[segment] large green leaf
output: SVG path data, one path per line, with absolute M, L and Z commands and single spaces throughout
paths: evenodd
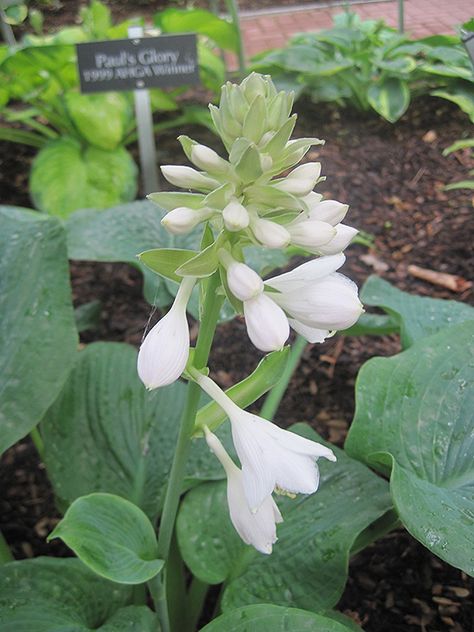
M 9 563 L 0 567 L 0 632 L 88 632 L 92 630 L 104 632 L 158 632 L 160 628 L 156 615 L 144 606 L 132 606 L 132 587 L 116 584 L 101 578 L 90 571 L 77 559 L 36 558 L 36 559 Z
M 380 307 L 399 321 L 402 345 L 407 348 L 417 340 L 435 333 L 448 326 L 470 320 L 474 320 L 474 308 L 466 304 L 457 301 L 437 299 L 412 295 L 402 291 L 377 276 L 370 276 L 361 290 L 361 300 L 366 305 Z
M 407 82 L 401 79 L 388 76 L 390 77 L 383 77 L 369 87 L 367 95 L 369 102 L 373 109 L 389 122 L 393 123 L 399 119 L 407 109 L 410 102 L 410 91 Z
M 82 94 L 70 91 L 66 96 L 66 102 L 69 113 L 73 122 L 83 138 L 92 145 L 105 150 L 113 150 L 121 143 L 128 129 L 132 115 L 132 110 L 130 102 L 124 94 L 112 92 L 101 94 Z
M 200 8 L 190 9 L 168 8 L 153 16 L 153 20 L 156 26 L 158 26 L 166 33 L 176 33 L 191 32 L 205 35 L 211 39 L 221 48 L 235 52 L 238 50 L 238 36 L 236 28 L 233 24 L 217 16 L 209 11 Z
M 36 425 L 60 392 L 72 365 L 77 336 L 74 323 L 64 229 L 56 219 L 25 209 L 4 206 L 0 206 L 0 309 L 1 315 L 0 324 L 0 453 L 24 436 Z
M 132 157 L 123 147 L 110 151 L 91 146 L 83 148 L 79 142 L 72 138 L 64 137 L 47 144 L 38 154 L 33 163 L 30 179 L 30 190 L 33 201 L 39 209 L 64 218 L 76 209 L 96 207 L 100 209 L 133 199 L 136 192 L 136 181 L 137 169 Z
M 76 364 L 60 396 L 47 413 L 41 425 L 45 446 L 45 463 L 56 493 L 60 499 L 69 503 L 81 496 L 96 492 L 108 492 L 124 497 L 138 506 L 152 519 L 161 511 L 165 484 L 169 473 L 185 398 L 186 386 L 181 382 L 148 393 L 138 378 L 136 370 L 136 350 L 130 346 L 118 343 L 94 343 L 78 354 Z M 204 440 L 198 439 L 192 443 L 185 482 L 188 488 L 199 481 L 222 478 L 224 473 L 216 458 L 210 453 Z M 229 448 L 230 442 L 228 427 L 224 426 L 219 434 Z
M 474 321 L 443 329 L 437 334 L 419 341 L 406 351 L 394 357 L 373 359 L 366 363 L 359 374 L 356 395 L 356 414 L 346 442 L 347 453 L 385 471 L 392 465 L 391 492 L 401 519 L 411 534 L 442 559 L 470 574 L 474 573 L 474 365 Z
M 439 89 L 432 91 L 430 94 L 456 103 L 461 110 L 465 112 L 474 124 L 474 86 L 471 82 L 463 81 L 458 81 L 450 84 L 447 88 Z
M 327 632 L 348 632 L 362 629 L 357 626 L 343 623 L 322 615 L 298 609 L 266 604 L 257 604 L 259 605 L 246 606 L 231 611 L 222 615 L 204 627 L 200 632 Z
M 278 528 L 278 540 L 270 556 L 264 556 L 243 544 L 231 525 L 226 504 L 225 482 L 208 483 L 190 491 L 183 500 L 178 519 L 178 539 L 185 562 L 195 575 L 206 582 L 227 582 L 222 602 L 224 611 L 257 602 L 272 602 L 276 604 L 323 611 L 337 603 L 345 584 L 350 550 L 357 536 L 391 507 L 387 483 L 359 463 L 347 457 L 344 452 L 332 446 L 337 456 L 337 463 L 320 462 L 321 484 L 318 492 L 310 496 L 300 496 L 293 500 L 285 498 L 279 501 L 284 521 Z M 320 441 L 320 437 L 306 425 L 301 424 L 292 428 L 306 437 Z
M 68 509 L 64 516 L 47 539 L 61 538 L 91 570 L 101 576 L 118 583 L 131 584 L 143 583 L 151 579 L 161 571 L 164 561 L 157 559 L 157 542 L 154 528 L 148 518 L 136 505 L 118 496 L 104 493 L 96 493 L 76 499 Z

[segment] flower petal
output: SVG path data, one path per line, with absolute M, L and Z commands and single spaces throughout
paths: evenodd
M 244 314 L 246 325 L 248 335 L 254 345 L 261 350 L 267 352 L 281 349 L 284 345 L 289 336 L 290 331 L 288 321 L 286 316 L 282 309 L 270 298 L 264 294 L 260 295 L 244 302 Z
M 345 261 L 345 257 L 341 252 L 340 254 L 313 259 L 297 267 L 291 271 L 265 280 L 265 284 L 270 286 L 282 292 L 301 289 L 309 283 L 333 273 L 343 265 Z
M 328 338 L 334 335 L 335 331 L 331 332 L 332 331 L 307 326 L 297 320 L 289 318 L 288 321 L 292 329 L 304 338 L 311 344 L 324 342 Z
M 359 231 L 352 227 L 343 224 L 339 224 L 335 228 L 336 232 L 335 236 L 328 242 L 319 247 L 318 250 L 322 255 L 333 255 L 344 250 L 348 246 Z

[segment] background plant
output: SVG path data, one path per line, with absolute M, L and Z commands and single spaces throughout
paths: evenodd
M 10 50 L 5 46 L 0 49 L 0 76 L 2 83 L 0 94 L 0 115 L 6 125 L 0 127 L 0 139 L 27 144 L 40 150 L 33 164 L 30 181 L 31 195 L 36 208 L 64 217 L 77 208 L 104 208 L 134 199 L 137 188 L 137 167 L 127 147 L 137 140 L 132 95 L 128 93 L 114 93 L 83 95 L 79 93 L 74 44 L 94 39 L 125 38 L 129 25 L 143 22 L 140 18 L 112 24 L 109 8 L 98 0 L 94 0 L 81 11 L 81 26 L 65 28 L 54 34 L 26 35 L 19 49 Z M 215 51 L 216 44 L 236 52 L 239 42 L 234 25 L 205 11 L 169 9 L 154 17 L 162 32 L 175 32 L 184 28 L 200 32 L 198 47 L 201 78 L 207 88 L 216 92 L 225 79 L 225 65 Z M 196 105 L 181 106 L 177 100 L 183 89 L 165 91 L 156 89 L 151 91 L 152 108 L 155 113 L 167 113 L 167 119 L 156 123 L 155 132 L 190 123 L 211 125 L 207 110 Z
M 350 105 L 360 111 L 374 110 L 381 116 L 391 122 L 397 121 L 407 109 L 412 99 L 420 95 L 429 94 L 455 102 L 474 122 L 474 89 L 471 63 L 459 37 L 448 35 L 439 35 L 413 40 L 389 27 L 383 21 L 363 20 L 355 13 L 345 12 L 334 17 L 334 28 L 314 33 L 306 33 L 294 36 L 285 48 L 258 55 L 255 59 L 253 69 L 271 74 L 279 85 L 295 90 L 297 96 L 306 95 L 314 102 L 334 102 L 340 105 Z

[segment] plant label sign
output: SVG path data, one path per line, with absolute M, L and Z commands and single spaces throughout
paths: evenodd
M 179 34 L 104 41 L 76 44 L 81 93 L 113 91 L 125 91 L 147 89 L 157 87 L 174 87 L 182 85 L 193 85 L 199 83 L 199 77 L 195 34 Z

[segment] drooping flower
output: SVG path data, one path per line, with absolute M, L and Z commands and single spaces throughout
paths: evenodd
M 185 369 L 189 354 L 189 346 L 190 342 L 188 325 L 186 317 L 186 307 L 196 280 L 192 277 L 186 277 L 181 283 L 173 305 L 169 311 L 148 333 L 143 341 L 138 354 L 137 367 L 139 378 L 149 390 L 170 384 L 179 378 Z
M 263 501 L 258 510 L 254 512 L 250 511 L 245 495 L 242 472 L 234 463 L 218 438 L 205 427 L 205 435 L 208 446 L 220 461 L 225 470 L 227 478 L 227 499 L 230 517 L 235 529 L 245 543 L 251 545 L 261 553 L 268 554 L 272 553 L 272 545 L 277 541 L 276 524 L 283 521 L 279 510 L 271 495 L 267 496 Z
M 271 299 L 279 305 L 293 322 L 292 326 L 298 331 L 298 326 L 293 325 L 298 322 L 303 326 L 299 332 L 303 334 L 304 328 L 308 328 L 326 332 L 326 336 L 332 331 L 346 329 L 355 323 L 363 311 L 363 307 L 359 299 L 357 286 L 349 279 L 343 275 L 335 272 L 345 261 L 344 255 L 340 253 L 336 255 L 322 257 L 310 261 L 287 273 L 265 280 L 266 285 L 279 291 L 271 294 Z
M 317 491 L 319 484 L 319 470 L 316 463 L 318 458 L 323 457 L 332 461 L 337 460 L 331 449 L 323 445 L 282 429 L 270 422 L 241 409 L 207 376 L 196 373 L 194 377 L 203 390 L 221 406 L 230 419 L 234 444 L 242 466 L 242 482 L 246 499 L 251 511 L 257 511 L 276 488 L 292 493 L 312 494 Z

